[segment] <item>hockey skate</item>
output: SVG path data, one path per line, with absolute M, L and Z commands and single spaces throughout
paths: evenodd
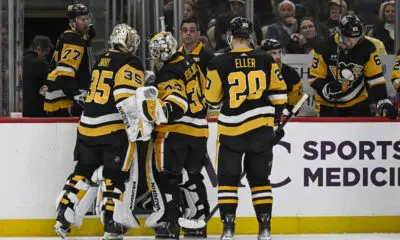
M 155 238 L 158 239 L 179 239 L 180 229 L 180 225 L 179 227 L 178 223 L 168 222 L 162 222 L 159 227 L 154 228 L 155 234 Z
M 258 240 L 271 240 L 271 235 L 270 230 L 271 232 L 270 221 L 270 215 L 268 214 L 260 214 L 260 216 L 258 216 L 259 228 Z
M 223 225 L 223 233 L 221 236 L 220 240 L 232 240 L 234 239 L 235 225 L 234 220 L 235 222 L 235 215 L 231 214 L 226 214 L 223 220 L 222 219 Z
M 56 221 L 56 223 L 54 227 L 54 229 L 58 236 L 59 236 L 63 239 L 65 239 L 70 232 L 71 230 L 71 223 L 70 223 L 65 219 L 64 215 L 66 208 L 67 207 L 61 206 L 60 206 L 58 210 Z
M 185 238 L 207 238 L 207 226 L 204 227 L 199 229 L 194 229 L 182 228 L 183 233 Z
M 105 233 L 103 237 L 103 240 L 123 240 L 123 234 L 127 232 L 129 230 L 121 224 L 117 223 L 112 220 L 108 220 L 104 225 L 104 231 Z
M 103 237 L 102 240 L 123 240 L 123 236 L 122 234 L 112 233 L 105 232 Z

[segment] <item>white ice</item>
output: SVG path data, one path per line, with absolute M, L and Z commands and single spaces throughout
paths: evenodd
M 330 234 L 328 235 L 273 235 L 273 240 L 400 240 L 400 234 Z M 19 238 L 0 238 L 0 240 L 36 240 L 40 239 L 47 240 L 58 240 L 61 238 L 51 237 L 21 237 Z M 234 237 L 237 240 L 252 240 L 256 239 L 256 235 L 239 235 Z M 155 239 L 151 236 L 137 236 L 135 237 L 125 237 L 124 240 Z M 101 239 L 101 237 L 72 237 L 71 240 L 97 240 Z M 211 239 L 215 240 L 219 239 L 219 236 L 210 236 L 206 239 Z

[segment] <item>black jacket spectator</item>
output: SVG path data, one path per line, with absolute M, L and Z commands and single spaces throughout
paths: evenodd
M 394 44 L 395 30 L 395 5 L 394 1 L 388 1 L 383 3 L 382 2 L 379 13 L 379 18 L 380 22 L 375 26 L 373 30 L 372 37 L 376 38 L 380 40 L 384 43 L 386 50 L 388 54 L 395 54 Z
M 46 63 L 44 59 L 38 57 L 38 55 L 34 50 L 29 50 L 24 54 L 23 71 L 23 117 L 46 117 L 46 114 L 43 109 L 44 100 L 44 96 L 41 92 L 41 90 L 45 84 L 49 68 L 48 64 Z

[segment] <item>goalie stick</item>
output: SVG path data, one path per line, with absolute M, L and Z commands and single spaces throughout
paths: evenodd
M 218 204 L 216 204 L 211 211 L 205 218 L 206 219 L 200 220 L 188 219 L 180 217 L 178 220 L 179 225 L 184 228 L 193 229 L 197 229 L 205 227 L 207 223 L 213 216 L 218 209 Z M 292 110 L 289 114 L 282 122 L 276 130 L 277 131 L 279 131 L 283 129 L 283 128 L 287 123 L 300 109 L 305 102 L 306 102 L 309 97 L 308 93 L 304 93 L 303 97 L 300 99 L 298 103 L 294 106 Z M 241 177 L 241 180 L 245 175 L 244 173 Z

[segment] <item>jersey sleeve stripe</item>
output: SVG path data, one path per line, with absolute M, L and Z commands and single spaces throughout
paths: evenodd
M 393 80 L 393 84 L 396 89 L 399 89 L 400 85 L 400 78 L 395 79 Z
M 384 77 L 382 76 L 374 79 L 371 79 L 367 81 L 369 86 L 370 87 L 371 87 L 381 84 L 386 84 L 386 81 Z
M 180 97 L 179 97 L 171 94 L 167 96 L 164 100 L 169 101 L 179 106 L 183 111 L 184 112 L 186 112 L 188 108 L 188 106 L 187 101 L 183 99 Z
M 269 95 L 268 97 L 274 106 L 275 105 L 279 105 L 287 103 L 287 94 L 272 94 L 274 95 Z
M 59 98 L 64 97 L 66 96 L 62 90 L 57 90 L 50 92 L 46 92 L 45 99 L 49 100 L 53 100 Z

